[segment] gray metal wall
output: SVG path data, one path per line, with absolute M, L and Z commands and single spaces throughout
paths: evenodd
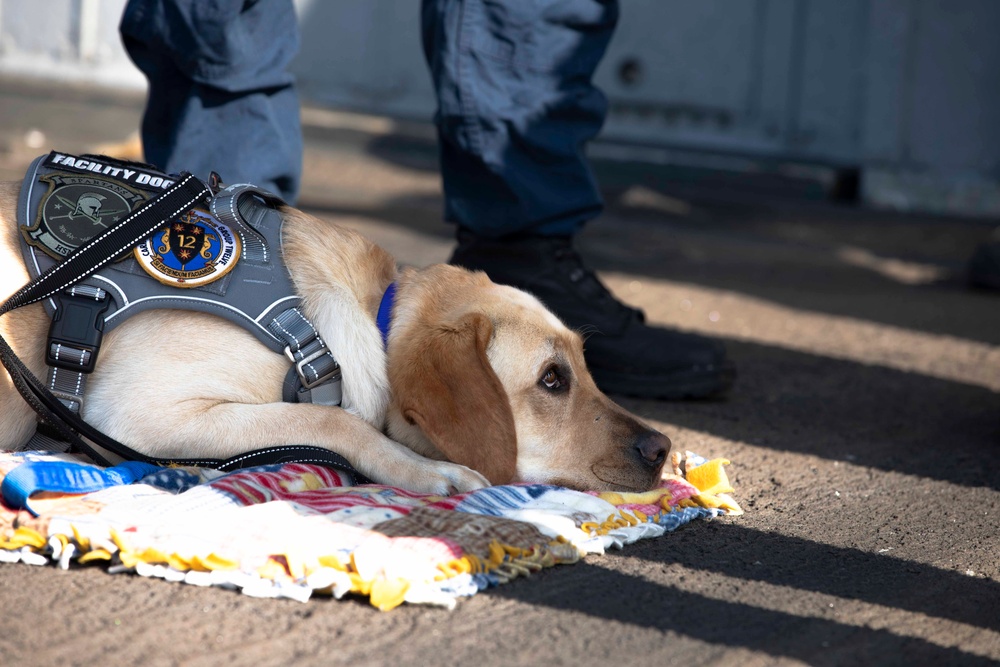
M 93 82 L 102 85 L 131 88 L 139 88 L 145 85 L 144 79 L 131 63 L 120 43 L 117 30 L 125 0 L 0 0 L 0 74 L 49 79 Z
M 664 149 L 665 159 L 683 160 L 706 155 L 748 158 L 758 162 L 791 161 L 862 169 L 865 195 L 869 201 L 904 208 L 1000 213 L 1000 38 L 1000 0 L 622 0 L 622 20 L 596 79 L 612 101 L 612 114 L 601 138 L 611 142 Z M 303 32 L 303 50 L 294 67 L 304 98 L 335 107 L 391 116 L 427 119 L 435 104 L 419 45 L 418 0 L 296 0 Z M 143 82 L 122 51 L 115 30 L 124 0 L 0 0 L 0 73 L 58 76 L 136 87 Z

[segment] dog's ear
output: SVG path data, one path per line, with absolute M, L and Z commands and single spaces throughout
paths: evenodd
M 482 314 L 470 313 L 451 323 L 427 329 L 421 339 L 408 341 L 414 347 L 394 370 L 393 387 L 403 415 L 408 422 L 416 424 L 443 454 L 453 461 L 478 471 L 494 484 L 509 483 L 515 475 L 517 443 L 513 414 L 506 391 L 489 363 L 486 352 L 493 330 L 490 320 Z

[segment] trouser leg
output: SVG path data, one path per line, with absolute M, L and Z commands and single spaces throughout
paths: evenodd
M 422 11 L 423 43 L 438 99 L 437 119 L 446 219 L 485 237 L 498 237 L 514 233 L 570 234 L 601 211 L 602 201 L 584 151 L 586 143 L 600 131 L 608 108 L 605 96 L 591 83 L 592 75 L 604 53 L 618 18 L 618 1 L 580 0 L 549 2 L 470 0 L 424 0 Z
M 120 28 L 128 54 L 149 80 L 149 93 L 142 123 L 142 136 L 146 160 L 169 172 L 189 171 L 205 179 L 212 170 L 219 172 L 226 183 L 251 182 L 278 193 L 292 203 L 298 194 L 302 166 L 302 139 L 297 96 L 287 66 L 298 50 L 299 32 L 291 0 L 261 0 L 255 4 L 232 0 L 130 0 Z

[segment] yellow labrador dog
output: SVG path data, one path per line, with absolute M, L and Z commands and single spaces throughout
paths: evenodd
M 358 234 L 284 206 L 283 216 L 284 259 L 304 309 L 343 368 L 343 408 L 281 402 L 281 386 L 289 364 L 242 328 L 222 318 L 194 312 L 161 309 L 135 315 L 105 336 L 100 362 L 90 378 L 82 417 L 106 434 L 144 454 L 159 458 L 208 457 L 224 459 L 252 449 L 279 444 L 312 444 L 338 452 L 370 479 L 420 492 L 447 494 L 508 482 L 553 483 L 586 490 L 647 490 L 657 484 L 671 442 L 599 392 L 584 364 L 583 341 L 527 293 L 491 282 L 485 275 L 445 265 L 399 271 L 392 256 Z M 50 322 L 39 303 L 16 310 L 0 318 L 0 332 L 36 376 L 44 377 L 44 347 Z M 20 184 L 5 183 L 0 188 L 0 298 L 5 299 L 29 280 L 20 253 L 14 215 Z M 4 372 L 0 378 L 0 449 L 22 448 L 35 430 L 36 417 Z M 384 289 L 395 280 L 398 286 L 387 349 L 375 323 Z M 177 345 L 183 339 L 212 340 L 212 347 Z

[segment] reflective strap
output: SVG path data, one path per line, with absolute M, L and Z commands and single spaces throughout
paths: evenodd
M 267 263 L 269 259 L 269 249 L 261 232 L 264 227 L 275 222 L 280 223 L 280 216 L 272 206 L 282 203 L 280 197 L 251 184 L 237 184 L 229 186 L 215 194 L 210 205 L 212 214 L 222 223 L 232 227 L 240 234 L 243 245 L 243 255 L 249 261 L 257 263 Z
M 285 343 L 285 354 L 294 365 L 294 369 L 301 387 L 297 392 L 298 402 L 309 402 L 326 405 L 339 405 L 342 397 L 340 367 L 312 324 L 296 307 L 282 312 L 269 323 L 267 328 L 275 336 Z
M 48 388 L 64 405 L 77 414 L 81 414 L 83 403 L 83 396 L 87 380 L 87 374 L 61 368 L 49 367 Z
M 296 372 L 296 368 L 292 365 L 289 369 L 282 386 L 282 401 L 292 403 L 311 403 L 334 406 L 340 405 L 342 401 L 342 383 L 338 381 L 327 382 L 310 389 L 305 388 Z
M 55 452 L 67 452 L 70 448 L 70 444 L 64 440 L 49 435 L 43 431 L 44 426 L 40 425 L 29 441 L 23 448 L 25 450 Z
M 83 284 L 81 285 L 75 285 L 66 290 L 71 296 L 87 297 L 99 301 L 103 300 L 107 294 L 104 289 L 90 285 Z
M 50 342 L 49 353 L 53 359 L 61 362 L 65 364 L 77 365 L 83 367 L 89 363 L 92 356 L 92 351 L 77 348 L 58 342 Z

